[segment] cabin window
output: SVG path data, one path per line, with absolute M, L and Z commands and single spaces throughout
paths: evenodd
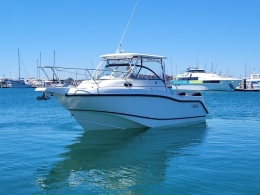
M 178 80 L 198 80 L 198 77 L 181 77 L 183 78 L 178 78 Z
M 205 73 L 205 70 L 189 70 L 185 72 L 192 73 Z
M 220 81 L 218 80 L 204 80 L 203 83 L 220 83 Z

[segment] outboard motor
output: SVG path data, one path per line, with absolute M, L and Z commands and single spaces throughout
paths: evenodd
M 42 96 L 39 96 L 36 98 L 39 102 L 41 100 L 45 100 L 45 101 L 50 99 L 50 97 L 46 95 L 46 92 L 45 94 L 44 92 Z

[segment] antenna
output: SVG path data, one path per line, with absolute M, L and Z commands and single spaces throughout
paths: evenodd
M 123 39 L 129 24 L 133 15 L 135 10 L 138 3 L 137 1 L 136 4 L 132 13 L 126 27 L 121 39 L 120 42 L 116 51 L 116 53 L 120 53 L 119 50 L 122 44 Z
M 245 79 L 247 75 L 246 61 L 245 64 Z
M 217 63 L 216 63 L 214 72 L 212 73 L 216 73 Z

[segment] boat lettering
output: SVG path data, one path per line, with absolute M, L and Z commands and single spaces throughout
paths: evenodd
M 198 104 L 191 104 L 191 108 L 198 108 Z

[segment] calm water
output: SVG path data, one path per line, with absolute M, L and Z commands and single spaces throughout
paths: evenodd
M 137 130 L 98 132 L 84 131 L 67 112 L 52 98 L 48 101 L 37 101 L 36 96 L 40 95 L 32 89 L 0 89 L 0 194 L 133 194 L 137 195 L 142 194 L 239 194 L 260 194 L 260 93 L 226 92 L 209 92 L 203 93 L 210 115 L 207 120 L 207 126 L 194 126 L 163 130 L 150 129 L 146 130 Z

